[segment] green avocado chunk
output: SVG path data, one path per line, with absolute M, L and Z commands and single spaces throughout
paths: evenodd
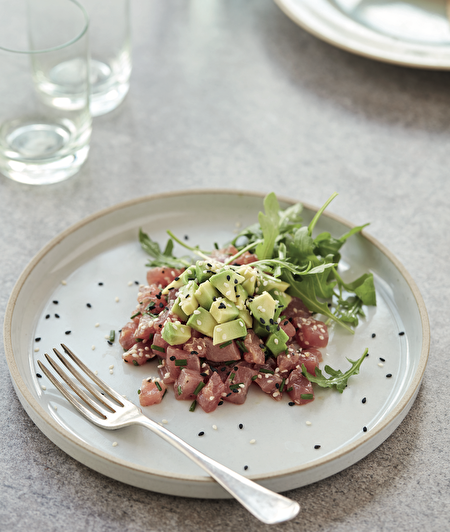
M 198 307 L 192 314 L 187 321 L 187 325 L 207 336 L 213 337 L 214 328 L 217 324 L 217 323 L 210 313 L 202 307 Z
M 168 344 L 173 345 L 178 345 L 183 344 L 189 340 L 191 336 L 191 327 L 181 324 L 180 322 L 176 323 L 167 320 L 162 330 L 162 337 Z
M 236 305 L 226 298 L 218 297 L 212 304 L 210 308 L 210 313 L 219 324 L 233 320 L 239 316 L 239 310 Z
M 281 329 L 270 334 L 266 341 L 266 347 L 272 352 L 275 357 L 279 354 L 287 349 L 286 343 L 290 337 Z
M 233 270 L 231 269 L 226 269 L 214 275 L 209 279 L 211 284 L 220 292 L 231 301 L 235 303 L 236 301 L 236 297 L 235 286 L 243 282 L 246 279 Z
M 274 317 L 275 309 L 277 302 L 273 298 L 268 292 L 263 292 L 262 294 L 255 297 L 248 303 L 248 307 L 253 315 L 254 319 L 259 322 L 263 325 L 268 325 Z
M 214 327 L 213 338 L 213 345 L 217 345 L 237 338 L 245 337 L 247 334 L 247 329 L 244 321 L 242 318 L 238 318 L 238 319 L 221 324 L 219 324 Z
M 211 284 L 209 280 L 206 280 L 199 285 L 197 290 L 195 291 L 194 295 L 196 299 L 201 306 L 207 310 L 209 310 L 215 298 L 219 297 L 220 295 L 219 291 Z

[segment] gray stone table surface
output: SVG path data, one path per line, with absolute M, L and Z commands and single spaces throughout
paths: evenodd
M 448 530 L 450 518 L 450 441 L 448 368 L 449 330 L 448 326 L 450 227 L 450 73 L 410 69 L 376 62 L 341 51 L 313 37 L 294 24 L 269 0 L 133 0 L 133 72 L 130 93 L 120 108 L 95 120 L 90 157 L 80 173 L 61 184 L 38 188 L 20 185 L 0 176 L 0 313 L 4 315 L 8 298 L 21 271 L 50 238 L 95 211 L 141 195 L 205 187 L 275 192 L 319 206 L 334 191 L 341 193 L 329 210 L 355 223 L 373 222 L 367 231 L 393 252 L 414 278 L 429 310 L 432 338 L 430 358 L 420 392 L 408 416 L 385 442 L 359 463 L 329 478 L 287 494 L 303 505 L 298 518 L 271 529 L 294 531 Z M 40 432 L 24 411 L 14 392 L 1 342 L 0 353 L 0 531 L 121 531 L 268 530 L 232 500 L 197 500 L 158 494 L 134 488 L 98 474 L 66 455 Z

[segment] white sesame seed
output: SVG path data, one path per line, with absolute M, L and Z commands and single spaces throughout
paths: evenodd
M 311 426 L 312 425 L 311 421 L 306 421 L 306 425 Z
M 280 395 L 281 394 L 277 391 L 273 393 L 273 396 L 274 398 Z
M 222 330 L 222 328 L 220 327 L 216 327 L 216 331 L 219 332 L 223 331 Z
M 217 430 L 217 426 L 216 425 L 212 425 L 212 428 L 215 430 Z
M 223 340 L 226 340 L 227 338 L 227 334 L 223 334 L 222 337 Z
M 251 439 L 249 443 L 251 444 L 255 444 L 256 443 L 256 439 L 252 439 L 252 441 Z
M 96 369 L 94 372 L 95 375 L 98 375 L 98 371 Z
M 96 322 L 95 327 L 99 327 L 99 325 L 101 324 L 97 323 Z M 109 337 L 108 336 L 108 338 L 109 338 Z
M 104 337 L 105 339 L 109 339 L 110 335 L 105 335 Z
M 378 362 L 378 366 L 380 367 L 383 367 L 384 365 L 384 364 L 380 362 L 379 364 Z
M 115 297 L 115 301 L 118 302 L 119 302 L 119 298 L 117 297 Z
M 117 442 L 113 442 L 112 445 L 114 447 L 115 447 L 119 444 Z
M 200 320 L 196 320 L 198 326 L 201 326 L 202 325 L 202 321 Z
M 67 285 L 67 281 L 66 280 L 62 280 L 61 283 L 63 285 Z
M 57 405 L 53 405 L 54 410 L 56 411 L 57 409 Z
M 37 346 L 35 349 L 34 347 L 34 352 L 38 352 L 39 350 L 39 349 Z
M 197 315 L 202 313 L 197 309 L 193 311 L 193 314 Z
M 110 369 L 114 369 L 114 365 L 110 365 L 109 368 Z
M 215 400 L 214 399 L 214 396 L 210 396 L 209 399 L 211 401 Z
M 324 340 L 324 336 L 323 335 L 319 335 L 319 339 L 322 340 Z
M 91 349 L 94 350 L 95 350 L 96 346 L 95 348 L 95 345 L 92 345 Z
M 44 385 L 42 385 L 41 388 L 42 390 L 46 390 L 46 386 Z
M 132 281 L 128 281 L 127 285 L 128 283 L 128 286 L 132 286 L 133 284 L 133 282 Z
M 110 372 L 108 373 L 113 374 L 113 370 L 112 369 L 108 371 Z
M 275 369 L 275 373 L 278 373 L 280 370 L 278 367 Z
M 279 343 L 279 341 L 276 337 L 274 340 L 275 345 L 278 345 Z
M 162 423 L 165 424 L 169 423 L 168 422 L 168 420 L 166 419 L 162 419 Z

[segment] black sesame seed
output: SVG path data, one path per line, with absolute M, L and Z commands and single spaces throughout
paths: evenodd
M 265 324 L 265 320 L 262 318 L 260 318 L 260 320 L 261 324 Z
M 292 402 L 292 401 L 287 404 L 290 406 L 294 406 L 295 404 L 295 402 Z
M 372 333 L 372 338 L 375 338 L 376 336 L 376 334 L 374 333 Z
M 175 356 L 171 356 L 170 359 L 172 361 L 176 360 L 176 357 Z
M 71 334 L 71 331 L 69 330 L 64 332 L 66 333 L 64 334 L 68 335 Z
M 243 429 L 243 424 L 241 423 L 237 426 L 239 426 L 239 429 Z
M 218 407 L 219 406 L 223 405 L 223 401 L 221 401 L 218 403 Z
M 164 308 L 164 304 L 163 303 L 159 303 L 159 308 Z
M 232 395 L 233 394 L 229 393 L 225 396 L 228 397 Z
M 133 282 L 137 285 L 139 285 L 139 281 L 137 281 Z
M 362 399 L 362 403 L 365 404 L 367 399 L 365 397 Z
M 318 445 L 318 444 L 314 446 L 314 449 L 320 449 L 321 447 L 321 445 Z
M 226 367 L 222 367 L 220 370 L 221 372 L 222 370 L 222 372 L 226 370 Z
M 99 286 L 103 286 L 103 282 L 99 282 L 98 284 Z
M 204 431 L 202 431 L 198 433 L 198 436 L 203 436 L 204 435 Z
M 41 341 L 41 337 L 37 337 L 36 339 L 35 337 L 35 342 L 37 342 Z
M 50 318 L 50 314 L 47 314 L 45 317 L 45 319 L 49 319 Z
M 367 432 L 367 430 L 368 430 L 366 426 L 363 427 L 363 432 Z
M 53 304 L 58 304 L 59 303 L 58 300 L 53 300 Z
M 199 374 L 203 377 L 206 377 L 207 375 L 207 373 L 203 372 Z
M 385 359 L 381 357 L 378 359 L 383 362 L 385 362 Z
M 244 470 L 248 470 L 248 466 L 246 464 L 244 467 Z
M 90 308 L 93 306 L 89 303 L 88 303 L 85 305 L 89 308 Z
M 109 345 L 113 345 L 113 342 L 112 342 L 108 340 L 107 342 Z
M 184 235 L 184 239 L 187 240 L 189 239 L 189 236 L 188 235 Z
M 386 375 L 387 378 L 391 378 L 392 377 L 392 373 L 391 375 L 390 373 Z
M 42 375 L 38 373 L 36 373 L 36 377 L 41 378 L 42 378 Z
M 403 332 L 399 332 L 399 336 L 402 336 L 406 333 L 402 331 Z
M 58 318 L 61 317 L 57 314 L 53 315 L 56 317 L 54 318 Z
M 227 279 L 229 282 L 231 278 L 230 275 L 227 275 Z

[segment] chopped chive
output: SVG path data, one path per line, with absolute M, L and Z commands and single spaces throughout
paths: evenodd
M 230 340 L 220 345 L 219 348 L 223 348 L 229 346 L 231 343 L 232 345 L 232 340 Z
M 230 382 L 231 381 L 234 379 L 235 375 L 234 371 L 233 373 L 231 373 L 229 377 L 230 378 Z
M 175 366 L 187 366 L 187 359 L 177 359 L 179 360 L 175 360 Z
M 110 332 L 109 340 L 110 342 L 114 342 L 115 338 L 115 332 L 116 331 L 112 330 Z
M 307 399 L 312 399 L 314 398 L 313 394 L 301 394 L 300 397 L 302 399 L 309 400 Z
M 133 360 L 133 364 L 136 366 L 138 366 L 139 365 L 137 361 L 135 360 Z
M 255 381 L 258 377 L 259 376 L 255 375 L 250 379 L 253 381 Z
M 194 395 L 197 395 L 205 385 L 205 383 L 204 382 L 200 382 L 196 388 L 194 392 Z
M 178 395 L 181 395 L 182 393 L 182 389 L 180 385 L 178 385 L 177 392 L 178 390 Z
M 273 376 L 274 372 L 274 371 L 262 368 L 260 368 L 259 372 L 268 374 L 272 374 Z
M 290 386 L 287 390 L 287 392 L 291 392 L 293 389 L 292 385 L 291 388 Z
M 157 350 L 157 351 L 165 353 L 165 351 L 163 347 L 158 346 L 154 344 L 151 344 L 151 349 L 153 350 Z
M 163 394 L 162 399 L 163 399 L 167 392 L 167 388 L 166 388 Z
M 130 319 L 133 319 L 142 313 L 139 311 L 138 312 L 131 316 Z
M 197 403 L 195 399 L 190 406 L 189 410 L 190 412 L 194 412 L 196 407 L 196 405 Z
M 137 394 L 138 392 L 138 396 L 141 392 L 141 391 L 139 388 Z
M 283 378 L 279 388 L 280 394 L 283 391 L 285 383 L 285 378 Z
M 162 389 L 158 381 L 155 380 L 155 382 L 154 380 L 155 384 L 159 391 L 162 391 Z
M 232 384 L 229 386 L 231 390 L 236 390 L 240 388 L 240 384 L 244 384 L 242 383 L 235 383 L 237 384 Z
M 136 338 L 135 341 L 137 342 L 141 342 L 144 340 L 141 338 Z
M 247 353 L 248 351 L 248 350 L 245 345 L 243 341 L 241 340 L 237 340 L 236 342 L 238 346 L 242 352 Z
M 217 251 L 219 248 L 218 244 L 216 243 L 218 242 L 214 242 L 214 246 Z
M 236 361 L 234 360 L 230 360 L 232 361 L 227 361 L 223 363 L 223 364 L 227 366 L 236 363 Z

